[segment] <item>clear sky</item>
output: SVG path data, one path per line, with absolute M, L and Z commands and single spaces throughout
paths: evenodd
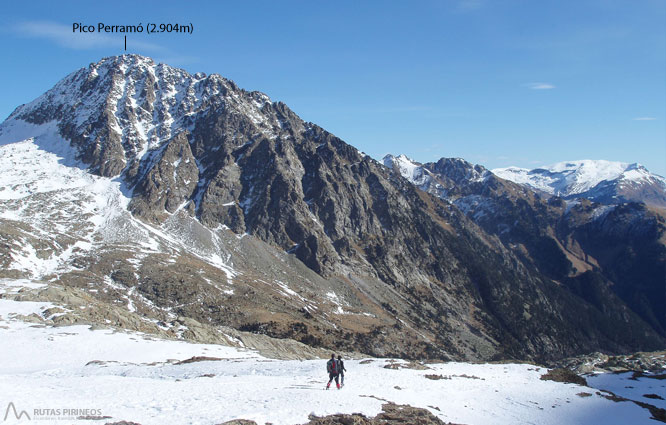
M 193 23 L 194 34 L 130 34 L 127 50 L 193 72 L 217 73 L 235 81 L 241 88 L 263 91 L 273 99 L 285 102 L 306 121 L 312 121 L 374 157 L 403 153 L 421 162 L 456 156 L 491 168 L 515 165 L 530 168 L 567 160 L 600 159 L 642 163 L 652 171 L 666 176 L 666 0 L 590 0 L 288 1 L 39 1 L 3 2 L 0 27 L 4 52 L 0 74 L 1 87 L 0 114 L 2 120 L 17 106 L 32 100 L 71 72 L 107 56 L 124 53 L 122 34 L 72 34 L 72 24 L 145 25 L 149 23 Z

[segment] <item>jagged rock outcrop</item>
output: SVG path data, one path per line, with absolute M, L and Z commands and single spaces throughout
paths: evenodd
M 311 414 L 308 422 L 302 425 L 400 425 L 404 424 L 423 425 L 447 425 L 447 424 L 438 418 L 426 409 L 413 407 L 408 405 L 398 405 L 390 402 L 382 405 L 382 412 L 372 418 L 359 413 L 349 414 L 336 414 L 319 417 Z M 237 419 L 225 422 L 219 425 L 257 425 L 255 421 L 240 419 Z M 456 424 L 448 423 L 450 425 Z
M 447 425 L 442 420 L 438 418 L 426 409 L 413 407 L 408 405 L 398 405 L 394 403 L 386 403 L 382 405 L 382 412 L 374 417 L 370 417 L 360 414 L 338 414 L 321 417 L 311 416 L 309 421 L 306 425 L 334 425 L 338 424 L 353 425 L 396 425 L 403 424 L 426 425 Z M 455 425 L 450 423 L 448 425 Z
M 135 188 L 135 195 L 130 206 L 132 212 L 151 221 L 162 222 L 165 218 L 165 213 L 175 213 L 184 203 L 189 202 L 199 181 L 199 170 L 191 150 L 186 132 L 181 132 L 168 141 L 162 151 L 156 154 L 157 157 L 151 167 L 138 181 Z

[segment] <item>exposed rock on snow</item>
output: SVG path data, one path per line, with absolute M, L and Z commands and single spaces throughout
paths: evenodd
M 643 353 L 642 352 L 625 355 L 610 356 L 602 353 L 595 353 L 561 361 L 557 363 L 580 374 L 597 373 L 639 372 L 650 371 L 657 373 L 666 370 L 666 351 Z
M 376 416 L 369 418 L 361 414 L 339 414 L 322 417 L 311 416 L 309 421 L 306 425 L 335 425 L 339 424 L 362 425 L 397 425 L 404 424 L 427 425 L 446 425 L 442 420 L 438 418 L 426 409 L 416 408 L 406 405 L 397 405 L 393 403 L 387 403 L 382 406 L 382 412 Z M 456 424 L 447 423 L 450 425 Z
M 564 368 L 558 368 L 549 370 L 546 374 L 542 375 L 540 379 L 545 380 L 549 380 L 557 382 L 569 383 L 587 386 L 587 383 L 585 379 L 568 369 Z

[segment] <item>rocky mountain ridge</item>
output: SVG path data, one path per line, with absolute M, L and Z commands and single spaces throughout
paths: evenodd
M 180 316 L 214 327 L 220 326 L 296 340 L 318 347 L 334 347 L 383 356 L 468 359 L 515 358 L 551 359 L 598 350 L 615 352 L 664 347 L 664 336 L 618 300 L 604 309 L 553 280 L 529 255 L 522 255 L 495 233 L 467 217 L 465 209 L 415 187 L 410 182 L 314 124 L 304 122 L 285 105 L 257 92 L 248 92 L 217 75 L 190 74 L 133 54 L 105 59 L 73 73 L 35 101 L 18 108 L 0 127 L 3 179 L 0 194 L 0 236 L 3 253 L 3 277 L 37 279 L 86 291 L 101 301 L 125 305 L 159 326 L 186 335 Z M 449 184 L 447 193 L 465 190 Z M 486 170 L 476 170 L 485 180 Z

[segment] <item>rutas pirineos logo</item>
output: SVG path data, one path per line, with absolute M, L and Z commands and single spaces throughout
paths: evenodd
M 32 409 L 32 418 L 25 409 L 19 412 L 13 402 L 9 402 L 5 411 L 4 422 L 11 418 L 10 411 L 17 420 L 24 418 L 31 421 L 50 420 L 78 420 L 110 418 L 110 416 L 102 417 L 102 410 L 98 408 L 72 408 L 68 407 L 48 408 L 45 407 Z
M 10 411 L 12 411 L 16 419 L 19 420 L 25 416 L 28 420 L 32 420 L 28 414 L 25 410 L 22 410 L 19 414 L 13 402 L 9 402 L 7 406 L 6 412 L 4 416 L 4 421 L 7 421 Z

